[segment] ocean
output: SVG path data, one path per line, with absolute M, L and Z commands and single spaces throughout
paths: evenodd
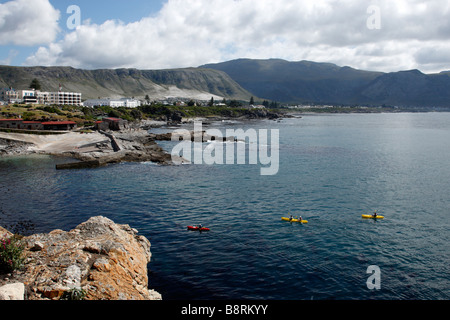
M 161 166 L 150 163 L 122 163 L 94 169 L 67 171 L 55 171 L 55 164 L 70 161 L 63 158 L 44 156 L 9 157 L 0 159 L 0 226 L 27 225 L 31 233 L 48 232 L 54 229 L 69 230 L 92 216 L 103 215 L 118 223 L 130 225 L 151 241 L 152 260 L 149 265 L 149 287 L 161 293 L 164 300 L 395 300 L 446 300 L 450 298 L 450 230 L 449 225 L 450 191 L 450 113 L 381 113 L 377 114 L 310 114 L 278 121 L 268 120 L 214 122 L 204 127 L 224 131 L 228 129 L 258 130 L 265 129 L 279 131 L 279 169 L 275 175 L 261 175 L 260 164 L 198 164 L 174 166 Z M 308 224 L 289 223 L 280 219 L 291 214 L 308 220 Z M 211 232 L 187 232 L 187 226 L 197 224 L 209 227 Z M 362 219 L 361 214 L 371 214 L 376 210 L 385 220 Z M 175 142 L 160 142 L 169 151 L 175 146 Z M 246 142 L 247 151 L 256 147 Z M 171 128 L 152 130 L 159 133 Z

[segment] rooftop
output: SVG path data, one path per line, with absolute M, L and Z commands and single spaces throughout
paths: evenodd
M 76 122 L 70 121 L 51 121 L 49 122 L 42 122 L 43 125 L 63 125 L 76 124 Z

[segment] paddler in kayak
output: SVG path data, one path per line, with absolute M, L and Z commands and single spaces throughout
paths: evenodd
M 375 210 L 372 216 L 374 217 L 372 218 L 376 218 L 377 216 L 377 211 Z

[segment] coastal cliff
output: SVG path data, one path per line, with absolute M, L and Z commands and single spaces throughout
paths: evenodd
M 84 293 L 84 300 L 162 300 L 161 295 L 153 290 L 149 290 L 148 285 L 147 264 L 151 261 L 150 243 L 148 239 L 143 236 L 138 235 L 138 231 L 127 225 L 120 225 L 107 218 L 99 216 L 91 218 L 70 231 L 55 230 L 47 234 L 37 234 L 21 239 L 25 245 L 24 253 L 24 267 L 12 274 L 10 278 L 0 280 L 0 300 L 2 296 L 2 288 L 7 291 L 11 286 L 22 286 L 25 300 L 60 300 L 75 290 Z

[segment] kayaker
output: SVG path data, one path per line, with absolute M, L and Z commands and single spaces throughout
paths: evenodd
M 293 216 L 291 214 L 289 220 L 290 221 L 294 220 L 293 219 Z
M 201 223 L 200 225 L 199 223 L 198 227 L 200 231 L 202 228 L 203 228 Z
M 377 217 L 377 213 L 376 210 L 373 214 L 373 217 L 376 218 Z
M 299 216 L 299 222 L 302 222 L 303 221 L 302 216 Z

